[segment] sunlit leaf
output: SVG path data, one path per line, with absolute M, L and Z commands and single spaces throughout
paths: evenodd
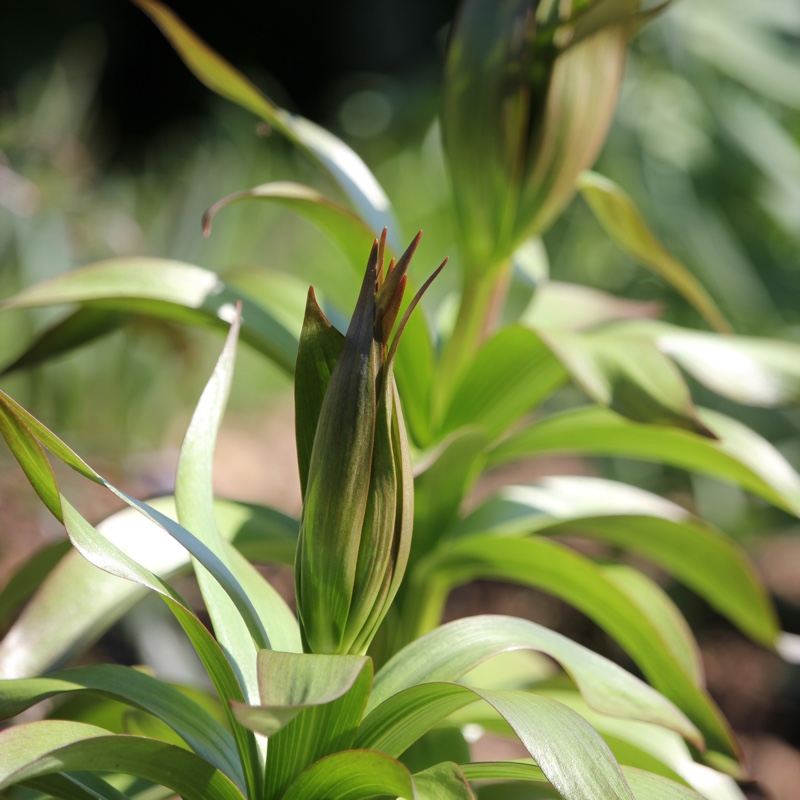
M 762 437 L 736 420 L 708 409 L 697 409 L 702 423 L 714 433 L 716 440 L 689 432 L 663 426 L 641 424 L 624 418 L 607 409 L 584 407 L 553 415 L 509 437 L 490 453 L 489 464 L 494 466 L 548 452 L 581 452 L 588 455 L 611 455 L 655 461 L 680 467 L 730 481 L 776 505 L 796 515 L 800 515 L 800 477 L 782 455 Z
M 134 0 L 138 6 L 152 18 L 196 77 L 213 91 L 247 109 L 263 119 L 326 169 L 338 183 L 375 234 L 387 226 L 395 238 L 390 240 L 396 246 L 401 239 L 399 228 L 394 219 L 388 198 L 373 175 L 356 153 L 340 140 L 324 129 L 306 119 L 290 113 L 274 104 L 249 81 L 184 25 L 176 15 L 156 0 Z
M 608 178 L 592 172 L 584 172 L 579 179 L 580 189 L 599 221 L 610 235 L 635 258 L 663 278 L 686 298 L 717 331 L 730 332 L 731 328 L 714 301 L 694 275 L 682 264 L 668 253 L 652 233 L 627 194 Z
M 89 341 L 107 330 L 114 319 L 121 324 L 126 319 L 125 314 L 141 314 L 212 329 L 227 333 L 234 315 L 237 301 L 242 303 L 242 340 L 269 358 L 290 375 L 293 371 L 297 345 L 296 337 L 269 311 L 230 287 L 214 273 L 199 267 L 172 260 L 143 257 L 129 257 L 100 262 L 76 269 L 35 285 L 0 303 L 0 309 L 28 308 L 74 303 L 103 312 L 125 312 L 115 318 L 99 314 L 110 323 L 108 327 L 82 323 L 87 315 L 81 314 L 78 322 L 58 323 L 55 328 L 43 333 L 15 363 L 16 368 L 34 357 L 38 362 L 64 351 L 59 329 L 69 323 L 74 334 L 71 338 L 75 345 Z M 92 314 L 90 322 L 98 315 Z
M 120 735 L 109 735 L 102 728 L 66 721 L 42 721 L 10 728 L 0 733 L 0 750 L 4 756 L 0 764 L 0 789 L 6 789 L 25 780 L 62 771 L 87 770 L 106 772 L 122 772 L 139 776 L 168 787 L 188 800 L 244 800 L 244 796 L 225 775 L 190 751 L 152 739 Z
M 86 691 L 101 692 L 154 715 L 171 727 L 199 756 L 229 776 L 240 788 L 244 788 L 242 772 L 233 738 L 228 731 L 203 709 L 175 688 L 142 672 L 121 666 L 104 664 L 70 670 L 45 677 L 0 682 L 0 717 L 8 719 L 43 699 L 59 694 Z
M 536 532 L 550 534 L 575 534 L 605 541 L 654 561 L 703 597 L 745 632 L 764 645 L 773 646 L 779 634 L 775 612 L 758 576 L 743 550 L 734 542 L 678 505 L 637 488 L 598 478 L 565 476 L 546 478 L 530 486 L 506 487 L 462 520 L 452 533 L 456 536 L 480 533 L 507 536 L 518 536 Z

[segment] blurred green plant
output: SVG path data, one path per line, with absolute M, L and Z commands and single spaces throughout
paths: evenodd
M 409 256 L 381 275 L 382 253 L 398 252 L 399 233 L 388 197 L 360 158 L 330 133 L 277 107 L 155 0 L 139 0 L 204 84 L 260 116 L 318 163 L 338 185 L 350 207 L 298 184 L 270 183 L 226 198 L 209 211 L 205 225 L 226 203 L 255 197 L 303 214 L 331 237 L 354 266 L 319 279 L 329 316 L 359 293 L 351 335 L 343 338 L 311 301 L 301 334 L 286 323 L 285 298 L 249 299 L 212 272 L 189 264 L 145 257 L 106 260 L 29 287 L 3 303 L 5 310 L 71 303 L 78 309 L 39 336 L 8 370 L 36 364 L 76 346 L 139 314 L 232 332 L 185 437 L 173 498 L 146 505 L 118 491 L 9 396 L 0 393 L 0 431 L 47 507 L 64 524 L 76 550 L 30 567 L 42 582 L 0 646 L 0 693 L 7 717 L 52 694 L 85 690 L 101 694 L 86 716 L 17 725 L 0 736 L 0 752 L 8 756 L 0 787 L 18 783 L 62 797 L 145 796 L 155 783 L 187 797 L 470 797 L 473 780 L 538 781 L 565 798 L 691 798 L 742 798 L 731 778 L 744 776 L 736 739 L 703 685 L 702 667 L 690 628 L 661 586 L 637 569 L 586 557 L 557 538 L 574 533 L 649 560 L 691 588 L 753 640 L 774 649 L 781 636 L 770 600 L 743 551 L 721 532 L 676 504 L 632 486 L 598 478 L 563 476 L 502 488 L 475 508 L 465 505 L 478 478 L 493 469 L 545 453 L 617 454 L 668 464 L 731 482 L 796 517 L 800 512 L 800 477 L 773 446 L 733 418 L 695 406 L 681 369 L 724 397 L 766 408 L 796 402 L 800 385 L 799 347 L 786 341 L 738 337 L 701 283 L 660 244 L 623 190 L 606 178 L 584 171 L 597 154 L 613 110 L 628 37 L 655 12 L 614 0 L 567 4 L 467 0 L 450 39 L 442 111 L 444 153 L 452 180 L 462 290 L 452 326 L 440 323 L 436 339 L 420 314 L 404 317 L 404 339 L 388 344 L 394 320 L 413 306 L 400 290 Z M 268 508 L 212 499 L 211 454 L 227 397 L 238 337 L 290 374 L 295 368 L 297 438 L 304 506 L 302 523 Z M 611 238 L 673 286 L 717 332 L 690 330 L 653 319 L 655 309 L 578 286 L 541 281 L 541 247 L 535 240 L 579 188 Z M 150 590 L 162 596 L 188 635 L 217 690 L 216 726 L 178 690 L 127 668 L 93 667 L 36 677 L 67 662 Z M 450 590 L 478 578 L 500 579 L 547 591 L 580 610 L 618 642 L 653 688 L 569 640 L 528 621 L 481 616 L 439 626 Z M 62 496 L 42 447 L 91 480 L 109 488 L 133 507 L 95 530 Z M 469 722 L 520 739 L 533 761 L 472 763 L 464 730 Z M 560 663 L 578 690 L 534 668 L 510 676 L 471 672 L 489 657 L 520 649 L 540 650 Z M 300 623 L 247 559 L 295 566 Z M 218 644 L 168 581 L 193 567 Z M 592 403 L 546 414 L 543 404 L 572 382 Z M 363 282 L 359 270 L 370 241 L 386 226 L 390 237 L 376 246 Z M 540 284 L 524 303 L 508 286 L 522 276 Z M 186 549 L 168 547 L 134 512 L 142 513 Z M 123 786 L 94 772 L 127 772 L 148 782 Z M 26 595 L 17 582 L 4 606 L 9 613 Z M 130 708 L 112 724 L 108 696 Z M 407 485 L 409 454 L 414 462 L 413 516 Z

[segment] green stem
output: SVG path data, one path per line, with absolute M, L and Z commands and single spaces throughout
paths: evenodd
M 452 335 L 446 343 L 439 365 L 438 375 L 434 384 L 433 405 L 434 424 L 438 427 L 441 423 L 460 379 L 480 346 L 491 331 L 502 310 L 510 281 L 511 264 L 509 260 L 490 269 L 465 278 L 465 285 Z

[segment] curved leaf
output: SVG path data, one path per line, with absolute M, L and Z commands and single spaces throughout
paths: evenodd
M 659 349 L 673 359 L 694 378 L 718 394 L 743 404 L 767 407 L 782 406 L 797 402 L 800 397 L 800 343 L 766 338 L 721 336 L 713 333 L 688 330 L 662 323 L 639 324 L 635 328 L 637 333 L 653 337 Z
M 654 561 L 699 594 L 747 634 L 766 646 L 775 646 L 779 632 L 774 608 L 754 568 L 741 547 L 712 527 L 674 503 L 634 487 L 600 478 L 570 476 L 546 478 L 529 487 L 507 487 L 462 520 L 453 532 L 454 536 L 476 533 L 515 536 L 536 532 L 555 535 L 574 534 L 602 540 L 624 548 Z
M 308 186 L 291 182 L 272 182 L 232 194 L 214 203 L 204 215 L 203 223 L 206 236 L 210 232 L 212 219 L 222 208 L 234 202 L 245 199 L 257 199 L 274 202 L 305 217 L 323 232 L 340 248 L 354 268 L 351 282 L 353 291 L 357 293 L 361 273 L 372 242 L 381 229 L 373 230 L 358 216 Z M 339 280 L 346 279 L 350 276 L 342 275 Z
M 697 731 L 681 712 L 650 687 L 618 666 L 562 635 L 529 621 L 511 617 L 488 615 L 462 619 L 442 626 L 409 644 L 393 657 L 376 675 L 368 711 L 402 690 L 423 682 L 456 680 L 479 664 L 500 653 L 518 649 L 529 649 L 542 652 L 554 659 L 568 672 L 590 705 L 603 713 L 635 719 L 652 721 L 678 731 L 688 739 L 699 742 Z
M 260 709 L 240 709 L 244 714 L 261 715 L 257 721 L 272 726 L 289 722 L 270 738 L 266 774 L 266 797 L 277 800 L 304 769 L 325 756 L 351 747 L 365 708 L 372 681 L 372 668 L 369 658 L 358 656 L 326 656 L 306 654 L 284 654 L 262 651 L 259 655 L 260 682 L 264 706 Z
M 541 332 L 541 336 L 576 383 L 594 400 L 636 421 L 657 424 L 667 424 L 709 436 L 713 436 L 699 419 L 688 388 L 679 371 L 668 357 L 663 355 L 650 340 L 627 334 L 624 325 L 610 331 L 606 329 L 581 334 L 562 331 Z
M 733 419 L 707 409 L 699 409 L 700 420 L 717 436 L 714 440 L 685 431 L 662 426 L 641 424 L 626 419 L 606 409 L 583 407 L 554 415 L 532 425 L 502 442 L 489 455 L 489 467 L 547 452 L 580 452 L 588 454 L 623 456 L 661 462 L 721 478 L 737 484 L 794 515 L 800 515 L 800 477 L 779 452 L 758 434 Z
M 496 334 L 481 347 L 455 391 L 442 425 L 443 432 L 447 433 L 466 425 L 482 427 L 490 437 L 495 437 L 549 396 L 567 380 L 567 373 L 548 347 L 536 333 L 521 326 L 507 326 Z
M 566 800 L 595 800 L 599 798 L 625 798 L 629 800 L 632 796 L 608 747 L 590 725 L 574 711 L 549 698 L 518 691 L 482 690 L 451 683 L 426 683 L 411 687 L 387 699 L 365 719 L 356 742 L 357 746 L 374 747 L 392 755 L 398 755 L 419 736 L 450 713 L 479 699 L 485 700 L 506 720 L 552 784 Z
M 116 665 L 105 664 L 74 669 L 44 677 L 0 682 L 0 718 L 8 719 L 43 699 L 63 693 L 83 691 L 100 692 L 154 715 L 168 725 L 204 760 L 226 774 L 243 790 L 244 780 L 234 741 L 230 733 L 204 709 L 175 688 L 140 671 Z
M 622 771 L 634 795 L 637 800 L 703 800 L 700 794 L 665 778 L 630 767 L 622 766 Z M 462 770 L 469 780 L 508 780 L 541 782 L 547 780 L 533 760 L 514 760 L 498 762 L 479 762 L 462 765 Z
M 238 311 L 222 352 L 194 412 L 181 448 L 176 475 L 175 502 L 179 522 L 197 537 L 220 561 L 241 586 L 257 617 L 255 621 L 240 612 L 234 597 L 203 564 L 195 560 L 194 567 L 200 589 L 217 637 L 244 687 L 247 699 L 252 701 L 258 696 L 255 657 L 258 648 L 271 647 L 282 650 L 302 650 L 299 629 L 293 615 L 283 600 L 253 566 L 227 545 L 218 530 L 214 511 L 212 478 L 214 446 L 229 394 L 233 375 L 240 318 Z
M 14 727 L 0 733 L 0 790 L 29 779 L 62 771 L 87 770 L 106 772 L 121 772 L 139 776 L 169 788 L 188 800 L 244 800 L 244 796 L 224 774 L 193 753 L 178 747 L 151 739 L 121 735 L 108 735 L 102 728 L 66 721 L 42 721 Z
M 714 301 L 701 284 L 687 268 L 668 253 L 650 230 L 627 194 L 609 179 L 596 173 L 587 171 L 581 174 L 578 184 L 582 193 L 598 220 L 613 239 L 636 259 L 663 278 L 685 297 L 692 306 L 697 309 L 712 326 L 721 332 L 731 332 L 731 328 Z
M 374 176 L 356 153 L 340 140 L 321 127 L 301 117 L 291 114 L 275 105 L 250 82 L 187 28 L 177 16 L 156 0 L 133 0 L 139 7 L 150 16 L 166 36 L 186 65 L 196 77 L 213 91 L 245 108 L 263 119 L 325 168 L 353 202 L 359 213 L 376 234 L 386 226 L 392 233 L 392 242 L 395 249 L 400 239 L 398 226 L 394 218 L 388 198 Z
M 242 303 L 242 340 L 272 360 L 288 374 L 293 373 L 297 344 L 297 338 L 269 311 L 230 287 L 213 272 L 178 261 L 144 257 L 130 257 L 98 262 L 63 274 L 35 285 L 0 303 L 0 309 L 27 308 L 72 303 L 107 312 L 139 313 L 168 320 L 216 329 L 227 333 L 238 301 Z M 63 321 L 41 335 L 12 366 L 20 366 L 35 355 L 37 362 L 63 351 L 63 342 L 58 335 L 60 327 L 69 324 L 82 333 L 74 337 L 75 343 L 85 343 L 110 328 L 96 325 L 79 325 L 74 319 L 70 322 Z M 115 319 L 120 323 L 126 319 L 122 314 Z
M 709 748 L 737 759 L 738 751 L 726 722 L 708 695 L 694 683 L 646 614 L 590 560 L 554 542 L 537 538 L 517 539 L 488 536 L 470 536 L 447 542 L 421 565 L 415 578 L 415 586 L 424 604 L 426 587 L 433 586 L 429 601 L 436 606 L 430 617 L 438 613 L 450 589 L 476 579 L 493 579 L 510 581 L 543 590 L 565 600 L 597 623 L 622 645 L 656 688 L 677 705 L 701 731 Z
M 197 540 L 158 511 L 134 500 L 106 482 L 61 441 L 4 393 L 0 392 L 0 420 L 13 421 L 13 425 L 0 426 L 0 430 L 30 481 L 40 495 L 47 499 L 50 510 L 64 525 L 72 542 L 85 558 L 100 569 L 144 587 L 160 595 L 174 614 L 189 638 L 227 710 L 242 761 L 249 793 L 258 792 L 257 757 L 254 737 L 234 720 L 227 701 L 242 699 L 241 691 L 231 668 L 215 640 L 183 599 L 166 583 L 127 555 L 100 534 L 74 509 L 59 491 L 54 475 L 37 439 L 41 440 L 66 463 L 88 478 L 109 488 L 150 519 L 189 537 L 191 547 Z M 235 579 L 232 583 L 225 577 L 226 571 L 217 560 L 201 549 L 206 561 L 235 590 Z M 63 599 L 57 597 L 56 601 L 63 605 Z
M 350 750 L 331 755 L 315 763 L 299 776 L 283 795 L 283 800 L 304 800 L 308 798 L 325 798 L 329 800 L 364 800 L 383 795 L 413 800 L 417 797 L 411 775 L 403 764 L 383 753 L 364 750 Z
M 147 588 L 98 569 L 73 548 L 36 589 L 34 596 L 0 644 L 0 678 L 17 678 L 34 676 L 57 668 L 85 649 L 147 594 Z M 270 508 L 218 499 L 214 504 L 220 530 L 225 539 L 233 541 L 251 558 L 267 563 L 293 564 L 298 525 L 297 521 Z M 166 581 L 190 571 L 190 555 L 154 523 L 144 519 L 135 509 L 127 508 L 116 513 L 97 526 L 100 533 L 137 562 Z M 172 497 L 150 500 L 150 505 L 166 515 L 175 516 Z

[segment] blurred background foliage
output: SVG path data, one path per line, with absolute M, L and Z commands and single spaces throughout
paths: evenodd
M 221 214 L 209 239 L 201 236 L 201 215 L 219 197 L 271 180 L 298 180 L 334 196 L 337 192 L 311 163 L 246 113 L 212 95 L 190 75 L 149 20 L 126 2 L 7 3 L 0 28 L 0 297 L 84 263 L 133 253 L 172 258 L 215 270 L 251 294 L 284 297 L 287 320 L 299 330 L 305 288 L 343 256 L 307 222 L 263 203 L 236 204 Z M 626 188 L 661 241 L 701 279 L 739 333 L 800 339 L 800 4 L 793 0 L 683 0 L 646 27 L 633 41 L 616 119 L 596 168 Z M 229 0 L 221 17 L 218 5 L 182 1 L 170 5 L 202 37 L 283 105 L 330 128 L 358 151 L 386 188 L 406 235 L 422 227 L 426 233 L 414 266 L 423 274 L 452 249 L 452 218 L 436 120 L 444 47 L 456 0 L 259 3 Z M 104 458 L 147 490 L 169 489 L 176 445 L 221 344 L 215 335 L 142 319 L 104 340 L 42 367 L 3 378 L 3 387 L 95 464 Z M 598 467 L 604 473 L 678 499 L 730 533 L 761 548 L 767 582 L 777 595 L 787 630 L 800 630 L 797 572 L 800 555 L 788 536 L 758 543 L 761 531 L 790 533 L 790 519 L 745 497 L 740 490 L 665 467 L 607 458 Z M 514 290 L 528 298 L 538 278 L 577 282 L 631 299 L 659 302 L 666 320 L 699 328 L 706 327 L 684 300 L 612 243 L 579 197 L 544 237 L 547 256 Z M 242 348 L 230 411 L 241 422 L 238 443 L 263 446 L 280 433 L 291 440 L 291 423 L 284 418 L 290 384 L 280 373 Z M 796 466 L 800 463 L 800 412 L 733 408 L 694 384 L 697 402 L 726 410 L 777 444 Z M 39 329 L 63 315 L 60 309 L 0 313 L 0 367 L 10 362 Z M 451 269 L 426 297 L 427 312 L 435 325 L 447 326 L 458 274 Z M 710 672 L 734 695 L 738 690 L 712 647 L 705 650 Z M 0 522 L 8 526 L 17 483 L 0 481 Z M 800 699 L 797 679 L 780 672 L 784 695 Z M 228 457 L 252 472 L 261 467 L 239 451 Z M 756 706 L 743 704 L 735 726 L 747 721 Z M 285 461 L 292 453 L 277 442 L 273 451 Z M 270 427 L 264 416 L 272 408 L 281 422 Z M 800 736 L 786 717 L 784 735 Z M 569 389 L 556 402 L 572 402 Z M 271 476 L 257 475 L 262 488 Z
M 202 238 L 199 219 L 211 203 L 229 193 L 271 180 L 296 179 L 336 195 L 316 168 L 244 112 L 214 97 L 187 72 L 156 29 L 132 5 L 85 2 L 74 4 L 47 3 L 47 14 L 29 4 L 13 4 L 0 35 L 0 296 L 90 261 L 133 253 L 175 258 L 215 270 L 251 293 L 285 294 L 287 315 L 296 327 L 304 287 L 342 256 L 308 222 L 258 203 L 238 204 L 221 214 L 211 238 Z M 739 333 L 799 338 L 800 244 L 800 8 L 793 0 L 769 0 L 755 7 L 744 0 L 729 0 L 723 13 L 713 0 L 677 3 L 634 38 L 615 122 L 597 167 L 627 189 L 661 240 L 703 280 Z M 373 169 L 391 197 L 405 232 L 425 228 L 419 270 L 452 251 L 452 220 L 436 119 L 443 52 L 455 2 L 321 4 L 306 2 L 267 8 L 243 1 L 228 3 L 224 17 L 204 4 L 174 2 L 173 7 L 203 37 L 263 86 L 277 101 L 318 121 L 351 143 Z M 215 337 L 144 319 L 73 355 L 5 380 L 9 391 L 60 431 L 78 436 L 75 446 L 110 457 L 150 452 L 175 441 L 219 345 Z M 703 323 L 681 298 L 612 243 L 579 198 L 544 237 L 552 279 L 581 283 L 630 298 L 659 302 L 669 321 L 701 327 Z M 704 514 L 733 532 L 754 529 L 743 501 L 715 484 L 615 460 L 607 469 L 657 490 L 694 490 Z M 277 372 L 244 351 L 232 409 L 256 413 L 289 386 Z M 0 314 L 0 363 L 8 363 L 40 327 L 60 317 L 60 309 Z M 739 417 L 798 458 L 797 413 L 736 409 Z M 446 326 L 457 270 L 450 270 L 427 297 L 428 311 Z M 699 402 L 721 403 L 697 388 Z M 166 409 L 185 409 L 178 423 Z M 527 296 L 532 288 L 521 283 L 516 292 Z

